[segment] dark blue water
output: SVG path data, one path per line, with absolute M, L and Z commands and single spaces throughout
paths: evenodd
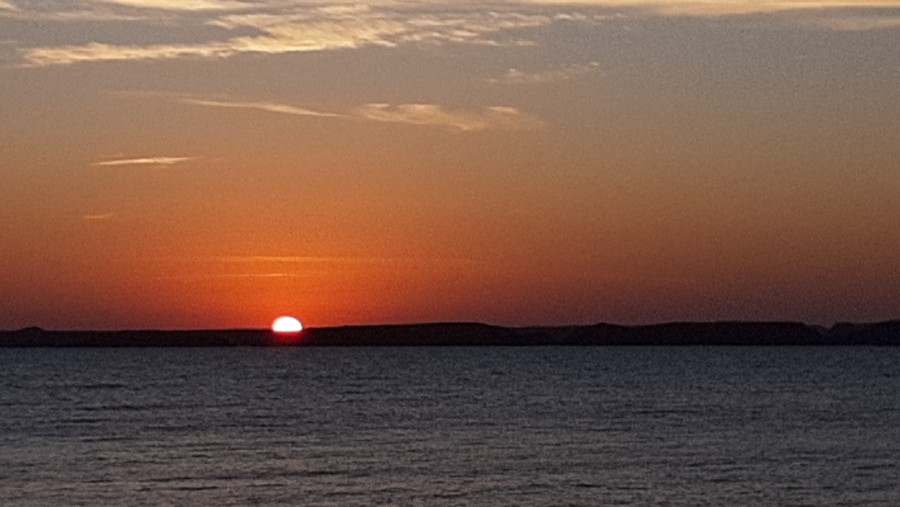
M 667 505 L 898 506 L 900 495 L 900 348 L 287 348 L 173 349 L 0 349 L 0 505 L 323 505 Z

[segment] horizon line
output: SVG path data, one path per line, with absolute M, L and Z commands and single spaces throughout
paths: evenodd
M 345 324 L 322 326 L 309 326 L 305 324 L 301 332 L 315 330 L 358 328 L 373 328 L 464 325 L 489 327 L 507 329 L 538 329 L 583 328 L 605 325 L 628 328 L 680 325 L 753 324 L 757 325 L 772 324 L 787 324 L 800 325 L 812 328 L 832 329 L 841 325 L 873 325 L 900 322 L 900 317 L 887 319 L 866 321 L 835 321 L 832 325 L 812 324 L 798 320 L 748 320 L 734 319 L 712 320 L 677 320 L 638 324 L 625 324 L 603 321 L 587 324 L 537 324 L 515 325 L 493 324 L 476 321 L 427 321 L 396 323 L 358 324 Z M 12 329 L 0 329 L 0 333 L 37 332 L 115 333 L 124 332 L 272 332 L 271 328 L 267 327 L 183 328 L 71 328 L 67 329 L 47 328 L 37 325 L 33 325 Z

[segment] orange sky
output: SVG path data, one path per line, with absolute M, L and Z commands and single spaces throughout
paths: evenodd
M 407 2 L 84 0 L 39 6 L 19 0 L 0 1 L 0 328 L 142 328 L 265 327 L 277 314 L 296 314 L 308 325 L 470 320 L 511 325 L 735 319 L 800 320 L 812 323 L 898 318 L 900 309 L 900 1 L 683 1 L 624 0 L 453 2 L 430 0 Z

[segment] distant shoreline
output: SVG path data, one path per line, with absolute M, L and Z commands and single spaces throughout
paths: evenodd
M 438 323 L 308 328 L 296 335 L 278 335 L 266 329 L 181 330 L 114 330 L 82 331 L 48 330 L 34 327 L 11 331 L 0 331 L 0 347 L 224 347 L 247 346 L 472 346 L 691 346 L 900 346 L 900 320 L 871 323 L 841 323 L 827 328 L 795 322 L 683 322 L 630 326 L 603 323 L 594 325 L 558 326 L 506 327 L 475 323 Z

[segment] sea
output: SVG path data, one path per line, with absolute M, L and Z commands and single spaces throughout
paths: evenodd
M 320 348 L 312 347 L 0 349 L 0 505 L 9 506 L 727 506 L 900 506 L 900 347 L 719 347 L 496 347 Z

